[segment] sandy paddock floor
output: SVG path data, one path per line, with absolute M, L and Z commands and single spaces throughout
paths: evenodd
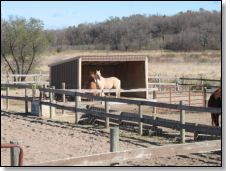
M 74 117 L 73 113 L 66 111 L 64 115 L 61 112 L 61 110 L 57 110 L 55 118 L 50 121 L 48 114 L 41 118 L 39 117 L 23 114 L 24 110 L 24 101 L 18 101 L 10 100 L 10 112 L 5 112 L 5 100 L 2 100 L 1 121 L 1 143 L 9 143 L 10 140 L 17 139 L 22 140 L 22 147 L 24 150 L 24 165 L 27 165 L 72 157 L 85 156 L 87 155 L 100 153 L 109 152 L 110 144 L 109 129 L 104 129 L 104 126 L 92 125 L 82 125 L 78 126 L 74 125 Z M 212 152 L 204 154 L 199 154 L 181 155 L 163 158 L 133 161 L 127 161 L 120 163 L 120 165 L 129 166 L 209 166 L 221 166 L 221 151 L 217 152 Z M 120 129 L 120 151 L 138 148 L 149 147 L 157 145 L 163 145 L 167 144 L 178 143 L 179 135 L 179 131 L 163 128 L 163 136 L 139 136 L 136 132 Z M 186 112 L 186 122 L 193 122 L 201 124 L 211 125 L 211 118 L 209 113 L 198 113 Z M 129 112 L 137 113 L 138 109 L 136 105 L 112 105 L 111 109 Z M 10 149 L 1 149 L 1 164 L 2 166 L 10 164 L 9 153 Z M 158 117 L 179 120 L 179 113 L 173 113 L 157 114 Z M 152 115 L 152 107 L 143 107 L 143 115 Z M 186 142 L 193 142 L 193 133 L 186 133 Z M 22 93 L 18 92 L 18 96 L 22 96 Z

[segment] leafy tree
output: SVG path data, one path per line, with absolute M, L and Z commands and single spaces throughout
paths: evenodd
M 10 70 L 14 74 L 28 74 L 31 70 L 35 68 L 38 62 L 39 56 L 47 46 L 55 41 L 55 37 L 51 35 L 43 29 L 43 21 L 33 18 L 26 20 L 25 18 L 13 17 L 11 16 L 8 21 L 4 20 L 1 25 L 1 57 L 6 63 Z M 18 79 L 25 80 L 25 76 Z
M 181 12 L 173 16 L 149 15 L 149 16 L 137 14 L 126 17 L 118 18 L 120 17 L 111 17 L 103 22 L 93 24 L 80 24 L 76 27 L 74 26 L 60 32 L 64 35 L 62 38 L 64 41 L 64 37 L 66 41 L 61 43 L 82 48 L 82 45 L 87 46 L 92 46 L 96 49 L 105 49 L 109 46 L 111 50 L 123 50 L 127 51 L 129 50 L 152 49 L 161 49 L 182 50 L 186 51 L 193 50 L 202 50 L 211 49 L 220 50 L 221 46 L 221 13 L 216 11 L 207 11 L 201 8 L 198 12 L 192 11 Z M 59 34 L 58 37 L 61 37 Z

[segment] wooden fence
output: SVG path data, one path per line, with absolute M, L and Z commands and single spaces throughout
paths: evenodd
M 111 120 L 118 120 L 118 124 L 124 121 L 135 122 L 138 126 L 138 133 L 142 136 L 144 124 L 153 127 L 160 126 L 173 129 L 180 130 L 180 137 L 181 143 L 185 143 L 185 132 L 190 132 L 194 133 L 194 139 L 197 137 L 198 133 L 221 136 L 222 134 L 221 127 L 213 127 L 211 126 L 185 122 L 185 111 L 209 112 L 216 113 L 221 113 L 221 108 L 210 108 L 190 106 L 183 105 L 183 101 L 179 105 L 175 104 L 169 104 L 150 101 L 142 100 L 135 100 L 116 98 L 95 96 L 83 93 L 76 90 L 55 90 L 53 86 L 52 88 L 39 88 L 39 92 L 48 92 L 50 100 L 49 102 L 39 100 L 40 107 L 46 105 L 50 106 L 50 117 L 52 120 L 52 112 L 51 108 L 54 107 L 59 109 L 71 111 L 75 113 L 75 123 L 79 124 L 80 114 L 86 114 L 104 119 L 106 128 L 109 128 Z M 63 166 L 82 165 L 102 165 L 102 162 L 118 162 L 126 160 L 139 159 L 144 159 L 150 156 L 161 157 L 182 154 L 186 154 L 194 152 L 201 152 L 220 149 L 221 140 L 215 141 L 194 143 L 179 145 L 173 145 L 158 147 L 152 147 L 150 148 L 133 150 L 121 152 L 117 152 L 94 155 L 74 158 L 56 161 L 53 161 L 40 164 L 35 164 L 32 166 L 55 166 L 59 165 Z M 27 94 L 28 88 L 35 92 L 35 86 L 27 85 L 19 85 L 1 84 L 1 87 L 6 87 L 8 92 L 5 97 L 2 94 L 1 98 L 7 100 L 11 99 L 18 100 L 25 100 L 25 112 L 28 113 L 28 101 L 32 101 L 36 99 L 34 93 L 30 99 Z M 159 107 L 180 110 L 180 121 L 165 119 L 144 115 L 142 109 L 143 106 Z M 114 102 L 137 105 L 138 107 L 138 113 L 123 113 L 119 115 L 111 113 L 109 103 Z M 103 101 L 105 104 L 104 110 L 98 112 L 94 110 L 79 108 L 80 100 L 79 96 Z M 53 103 L 54 94 L 59 94 L 73 96 L 75 99 L 75 106 L 73 107 Z M 25 97 L 19 97 L 9 96 L 9 87 L 21 88 L 25 88 Z M 113 92 L 117 92 L 119 90 L 110 90 Z
M 53 107 L 64 110 L 75 112 L 75 123 L 78 124 L 80 117 L 80 113 L 88 114 L 94 116 L 101 117 L 105 119 L 105 126 L 109 127 L 110 123 L 110 119 L 115 119 L 120 121 L 125 120 L 131 121 L 133 122 L 137 122 L 139 126 L 139 134 L 142 135 L 143 131 L 143 124 L 147 124 L 153 126 L 159 126 L 181 130 L 185 129 L 183 130 L 190 132 L 206 134 L 217 135 L 221 135 L 221 127 L 214 127 L 205 125 L 201 125 L 193 123 L 184 123 L 182 116 L 180 121 L 176 121 L 165 119 L 157 118 L 145 115 L 143 115 L 142 106 L 161 107 L 161 108 L 176 109 L 181 111 L 181 115 L 185 115 L 185 111 L 209 112 L 216 113 L 221 113 L 221 108 L 207 108 L 203 107 L 187 106 L 183 105 L 162 103 L 150 101 L 142 100 L 134 100 L 117 98 L 107 97 L 94 96 L 90 94 L 81 93 L 77 91 L 63 90 L 56 90 L 52 88 L 46 89 L 48 88 L 39 88 L 39 92 L 48 92 L 50 95 L 50 102 L 39 101 L 42 109 L 42 105 L 46 105 L 50 106 L 50 118 L 52 119 L 53 112 L 51 108 Z M 138 113 L 129 113 L 129 115 L 118 115 L 109 113 L 109 103 L 114 102 L 137 105 L 138 107 Z M 87 109 L 79 108 L 80 101 L 78 97 L 83 97 L 100 100 L 104 102 L 105 106 L 105 111 L 100 111 L 100 112 Z M 54 103 L 53 104 L 53 100 L 54 94 L 59 94 L 73 96 L 75 99 L 75 106 L 71 107 Z M 28 86 L 22 85 L 12 85 L 2 84 L 2 87 L 7 87 L 7 89 L 10 87 L 25 87 L 25 97 L 17 97 L 9 96 L 7 92 L 6 96 L 0 96 L 6 100 L 10 99 L 19 100 L 25 100 L 25 108 L 26 114 L 28 111 L 28 101 L 34 99 L 34 97 L 28 98 L 26 94 Z M 111 90 L 114 91 L 119 91 L 117 90 Z M 29 87 L 33 89 L 30 85 Z
M 217 135 L 221 135 L 221 128 L 204 125 L 197 125 L 193 123 L 183 123 L 177 121 L 169 120 L 158 118 L 150 117 L 152 116 L 143 115 L 142 106 L 161 107 L 163 108 L 176 109 L 181 111 L 181 113 L 185 113 L 186 110 L 193 111 L 202 112 L 206 112 L 221 113 L 221 109 L 217 108 L 209 108 L 189 106 L 173 104 L 169 104 L 149 101 L 141 100 L 118 99 L 118 98 L 105 97 L 95 96 L 88 94 L 81 93 L 77 91 L 62 90 L 48 89 L 40 88 L 39 90 L 42 92 L 46 92 L 58 94 L 63 94 L 75 97 L 75 107 L 68 107 L 63 105 L 57 104 L 53 104 L 51 98 L 50 102 L 45 102 L 41 101 L 40 104 L 43 105 L 49 105 L 60 109 L 69 110 L 75 112 L 76 117 L 75 123 L 79 123 L 79 113 L 83 113 L 103 118 L 105 119 L 105 126 L 108 127 L 111 118 L 120 121 L 124 120 L 128 121 L 137 122 L 139 126 L 139 134 L 142 135 L 143 131 L 143 124 L 166 127 L 180 130 L 184 129 L 189 132 L 197 132 L 207 134 Z M 120 115 L 109 113 L 109 105 L 111 102 L 115 102 L 129 104 L 138 105 L 138 113 L 129 113 L 129 116 L 125 115 Z M 79 97 L 83 97 L 95 99 L 99 100 L 104 102 L 105 106 L 103 111 L 95 111 L 87 109 L 81 109 L 76 107 L 80 104 Z M 113 92 L 119 90 L 112 90 Z
M 180 77 L 174 76 L 176 77 L 170 76 L 162 76 L 158 75 L 156 76 L 148 76 L 149 81 L 148 85 L 151 86 L 167 86 L 176 86 L 178 90 L 179 88 L 179 86 L 182 85 L 193 85 L 202 86 L 210 88 L 217 88 L 221 86 L 221 80 L 206 79 L 202 78 L 192 78 Z M 210 85 L 210 83 L 214 83 L 217 85 Z
M 1 74 L 1 83 L 6 84 L 33 84 L 42 85 L 44 84 L 49 85 L 49 74 L 43 74 L 39 73 L 41 74 Z M 25 78 L 25 79 L 23 82 L 21 78 Z
M 10 105 L 9 102 L 10 98 L 12 100 L 20 100 L 25 101 L 25 113 L 28 113 L 28 104 L 29 100 L 31 103 L 35 98 L 36 90 L 36 86 L 34 85 L 29 85 L 13 84 L 1 84 L 1 87 L 5 87 L 6 89 L 6 95 L 1 95 L 1 98 L 6 99 L 6 110 L 8 110 Z M 10 88 L 16 88 L 25 89 L 25 96 L 23 97 L 12 96 L 8 95 L 10 94 Z M 30 90 L 31 88 L 32 93 L 32 97 L 28 97 L 28 90 Z
M 116 165 L 125 161 L 140 160 L 151 159 L 161 157 L 171 157 L 177 155 L 184 155 L 192 153 L 203 153 L 213 151 L 221 150 L 221 141 L 219 140 L 213 140 L 211 141 L 197 142 L 193 143 L 183 144 L 178 144 L 161 146 L 157 146 L 146 148 L 142 148 L 130 150 L 114 152 L 110 153 L 112 152 L 91 155 L 79 157 L 75 157 L 59 160 L 52 161 L 41 163 L 33 164 L 29 166 L 107 166 L 111 165 L 116 164 Z

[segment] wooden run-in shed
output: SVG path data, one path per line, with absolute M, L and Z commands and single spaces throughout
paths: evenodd
M 89 81 L 90 77 L 90 71 L 100 70 L 103 77 L 110 77 L 115 76 L 121 80 L 121 89 L 127 89 L 148 88 L 148 56 L 80 56 L 66 60 L 60 61 L 56 63 L 49 65 L 50 69 L 50 85 L 56 87 L 56 89 L 61 89 L 61 83 L 64 82 L 66 83 L 66 89 L 88 89 L 87 85 Z M 138 97 L 147 98 L 148 94 L 147 92 L 135 92 L 133 93 L 121 93 L 121 96 Z

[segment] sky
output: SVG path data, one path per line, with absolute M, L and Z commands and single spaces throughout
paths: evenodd
M 127 17 L 134 14 L 159 15 L 164 15 L 168 16 L 176 14 L 180 12 L 185 12 L 188 10 L 197 11 L 201 8 L 211 11 L 215 10 L 217 11 L 221 11 L 221 1 L 1 1 L 1 17 L 4 19 L 8 19 L 9 16 L 16 16 L 23 17 L 28 19 L 32 17 L 43 21 L 45 29 L 60 29 L 75 25 L 76 26 L 82 23 L 89 23 L 102 22 L 111 17 L 121 17 L 125 16 Z

